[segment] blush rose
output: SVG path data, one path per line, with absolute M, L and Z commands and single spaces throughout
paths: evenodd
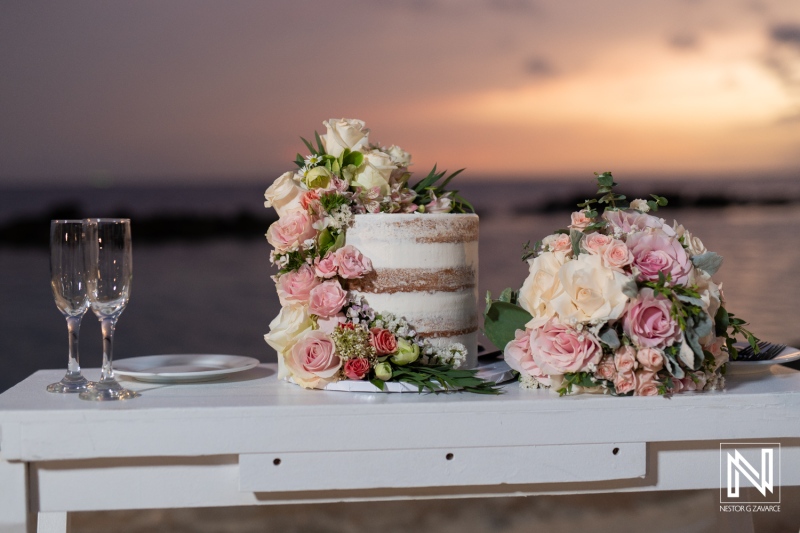
M 285 273 L 279 277 L 276 285 L 277 291 L 281 305 L 284 306 L 295 304 L 303 304 L 308 302 L 310 291 L 320 283 L 315 274 L 313 269 L 308 265 L 304 264 L 298 270 Z
M 295 209 L 287 213 L 277 221 L 270 226 L 267 232 L 267 240 L 277 251 L 284 252 L 299 249 L 304 241 L 315 238 L 316 232 L 312 225 L 312 221 L 307 212 L 301 209 Z
M 335 277 L 337 274 L 339 266 L 338 257 L 335 253 L 327 253 L 324 258 L 317 257 L 314 262 L 314 271 L 317 276 L 324 279 L 329 279 Z
M 309 312 L 320 317 L 330 317 L 336 315 L 343 308 L 347 301 L 347 293 L 342 288 L 337 280 L 330 280 L 321 283 L 315 287 L 310 291 L 309 304 Z
M 504 351 L 504 358 L 509 367 L 523 374 L 528 375 L 534 378 L 540 383 L 545 386 L 551 386 L 551 377 L 544 373 L 535 362 L 532 357 L 530 349 L 530 332 L 526 330 L 517 330 L 515 333 L 515 339 L 506 344 Z
M 394 354 L 398 348 L 397 338 L 389 330 L 378 328 L 371 328 L 369 335 L 369 341 L 372 347 L 375 348 L 377 355 L 381 356 Z
M 651 348 L 663 348 L 671 345 L 681 337 L 681 331 L 679 325 L 671 318 L 671 304 L 669 300 L 662 296 L 654 294 L 653 290 L 649 288 L 642 288 L 635 299 L 631 301 L 623 319 L 623 331 L 638 347 Z
M 336 251 L 336 260 L 338 264 L 338 271 L 340 276 L 345 279 L 355 279 L 360 278 L 372 271 L 372 264 L 371 260 L 362 254 L 358 249 L 351 245 L 347 245 Z
M 692 268 L 692 264 L 688 255 L 679 241 L 675 238 L 669 236 L 662 231 L 636 233 L 628 238 L 627 244 L 633 255 L 633 263 L 640 271 L 639 279 L 645 281 L 657 281 L 660 273 L 671 275 L 671 284 L 676 285 L 687 285 Z
M 586 371 L 590 365 L 596 365 L 602 357 L 602 350 L 599 340 L 593 335 L 586 331 L 578 331 L 572 327 L 555 319 L 551 319 L 536 327 L 532 328 L 530 339 L 530 348 L 533 359 L 542 371 L 547 374 L 564 374 L 570 372 Z M 535 320 L 532 322 L 542 322 Z
M 338 372 L 341 366 L 341 359 L 336 355 L 334 342 L 323 332 L 316 330 L 308 333 L 292 347 L 291 356 L 287 362 L 292 371 L 292 375 L 296 382 L 305 388 L 314 388 L 334 377 Z

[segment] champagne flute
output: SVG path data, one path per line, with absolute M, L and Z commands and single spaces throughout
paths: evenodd
M 115 379 L 112 365 L 113 357 L 113 336 L 117 320 L 129 301 L 132 278 L 132 257 L 130 223 L 129 219 L 101 219 L 87 219 L 84 224 L 85 251 L 87 264 L 86 285 L 89 304 L 100 321 L 103 338 L 103 357 L 100 380 L 92 387 L 80 393 L 80 399 L 100 401 L 131 399 L 139 395 L 135 392 L 126 389 Z
M 78 348 L 80 323 L 88 307 L 85 280 L 86 266 L 82 241 L 83 220 L 52 220 L 50 228 L 50 263 L 51 285 L 56 305 L 67 320 L 69 335 L 68 365 L 66 374 L 61 381 L 48 385 L 46 391 L 57 393 L 78 393 L 86 390 L 89 385 L 88 381 L 81 373 Z

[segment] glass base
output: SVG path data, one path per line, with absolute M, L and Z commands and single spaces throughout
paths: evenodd
M 67 374 L 60 382 L 54 383 L 47 386 L 46 391 L 53 393 L 80 393 L 88 390 L 91 386 L 90 382 L 80 374 L 74 375 Z
M 80 393 L 79 398 L 84 400 L 95 401 L 108 401 L 125 400 L 134 398 L 141 395 L 137 392 L 126 389 L 114 379 L 99 381 L 93 384 L 94 386 Z

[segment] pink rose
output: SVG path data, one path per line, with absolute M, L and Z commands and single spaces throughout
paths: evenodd
M 596 365 L 602 357 L 602 349 L 598 339 L 586 330 L 581 332 L 552 318 L 530 332 L 530 348 L 533 359 L 542 371 L 547 374 L 564 374 L 568 372 L 574 372 L 585 371 L 591 363 Z
M 323 258 L 317 257 L 314 262 L 314 271 L 317 276 L 324 279 L 329 279 L 336 276 L 339 265 L 338 262 L 338 256 L 334 253 L 329 253 Z
M 377 355 L 381 356 L 394 354 L 397 350 L 397 339 L 389 330 L 378 328 L 371 328 L 369 335 L 369 342 L 375 349 Z
M 630 346 L 622 346 L 614 353 L 614 364 L 618 373 L 625 373 L 632 372 L 636 367 L 636 350 Z
M 337 260 L 339 267 L 339 275 L 345 279 L 354 279 L 361 278 L 372 270 L 372 264 L 370 259 L 364 256 L 358 249 L 351 245 L 347 245 L 336 251 Z
M 661 231 L 635 233 L 627 239 L 627 245 L 630 249 L 634 258 L 633 264 L 640 270 L 639 280 L 658 281 L 659 273 L 663 271 L 664 275 L 671 274 L 673 285 L 687 285 L 692 268 L 692 264 L 684 248 L 675 237 L 670 237 Z
M 675 232 L 670 226 L 666 225 L 663 219 L 649 215 L 636 211 L 612 210 L 606 210 L 602 217 L 611 224 L 612 228 L 617 229 L 623 233 L 629 233 L 633 231 L 643 231 L 649 229 L 660 229 L 669 236 L 674 236 Z
M 316 278 L 313 269 L 308 265 L 304 264 L 298 270 L 285 273 L 279 277 L 276 286 L 281 305 L 286 306 L 295 303 L 308 303 L 310 291 L 321 282 Z
M 684 388 L 682 381 L 677 379 L 672 379 L 672 386 L 671 390 L 673 393 L 677 393 L 681 392 Z
M 658 388 L 660 384 L 656 379 L 656 375 L 654 372 L 642 371 L 636 371 L 636 395 L 643 396 L 655 396 L 659 394 Z
M 625 243 L 617 239 L 613 239 L 608 246 L 603 249 L 602 256 L 603 264 L 608 268 L 620 272 L 624 272 L 625 267 L 632 264 L 634 260 L 633 254 Z
M 282 252 L 299 249 L 303 242 L 316 237 L 316 232 L 312 226 L 312 222 L 307 212 L 298 208 L 289 212 L 271 225 L 266 234 L 268 242 L 277 250 Z
M 568 252 L 572 250 L 571 238 L 566 234 L 553 234 L 544 238 L 542 242 L 543 246 L 549 248 L 549 251 L 556 252 Z
M 638 347 L 663 348 L 671 345 L 680 338 L 681 332 L 679 325 L 671 318 L 671 302 L 663 296 L 656 296 L 651 288 L 642 288 L 636 298 L 630 302 L 627 310 L 623 318 L 623 331 Z
M 582 230 L 586 228 L 586 227 L 594 221 L 591 218 L 587 217 L 585 211 L 579 211 L 571 213 L 571 223 L 569 226 L 570 229 Z
M 287 365 L 291 370 L 293 376 L 298 383 L 305 387 L 316 387 L 320 382 L 334 377 L 338 372 L 341 366 L 341 361 L 335 352 L 335 346 L 332 340 L 323 332 L 316 330 L 308 333 L 292 347 L 290 356 L 287 361 Z
M 317 322 L 320 331 L 330 334 L 340 325 L 345 324 L 347 319 L 344 314 L 340 313 L 329 317 L 318 317 Z
M 530 350 L 530 332 L 523 330 L 517 330 L 515 333 L 515 339 L 509 342 L 504 349 L 504 358 L 507 364 L 513 369 L 523 374 L 531 376 L 544 386 L 551 386 L 551 380 L 549 376 L 542 371 L 533 359 Z
M 582 239 L 581 245 L 585 251 L 591 254 L 602 254 L 606 248 L 611 244 L 612 238 L 606 235 L 599 233 L 591 233 Z
M 714 357 L 715 362 L 714 369 L 715 370 L 730 360 L 728 352 L 722 349 L 726 346 L 725 337 L 714 337 L 713 341 L 704 346 L 703 345 L 703 350 L 710 352 Z
M 595 377 L 605 380 L 610 381 L 614 381 L 617 374 L 617 370 L 614 362 L 614 358 L 609 356 L 604 356 L 599 363 L 595 372 Z
M 705 374 L 701 372 L 698 372 L 693 374 L 689 374 L 679 382 L 683 383 L 682 384 L 684 390 L 689 391 L 702 391 L 707 383 L 707 379 Z
M 344 373 L 347 378 L 353 380 L 361 380 L 365 378 L 370 369 L 370 364 L 368 358 L 354 358 L 346 361 L 344 365 Z
M 663 368 L 663 355 L 661 351 L 653 348 L 642 348 L 636 353 L 636 357 L 640 365 L 644 370 L 652 372 L 657 372 Z
M 336 315 L 343 308 L 347 301 L 347 293 L 342 289 L 337 279 L 323 282 L 315 287 L 310 291 L 309 306 L 309 313 L 323 317 L 330 317 Z
M 634 371 L 630 371 L 623 373 L 617 373 L 614 383 L 616 392 L 619 395 L 627 393 L 636 390 L 636 375 Z

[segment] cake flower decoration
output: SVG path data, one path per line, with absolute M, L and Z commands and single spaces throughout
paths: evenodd
M 341 380 L 368 380 L 379 389 L 384 389 L 386 381 L 403 381 L 423 390 L 436 392 L 459 389 L 479 393 L 498 393 L 496 385 L 478 378 L 475 370 L 463 368 L 468 349 L 461 343 L 433 344 L 402 317 L 392 313 L 391 309 L 374 310 L 364 297 L 348 287 L 374 273 L 372 260 L 347 241 L 347 232 L 357 215 L 452 213 L 471 213 L 474 209 L 458 192 L 446 189 L 459 171 L 449 174 L 434 169 L 414 185 L 409 185 L 411 155 L 396 145 L 385 147 L 371 142 L 370 132 L 363 121 L 352 119 L 332 119 L 323 123 L 326 129 L 325 135 L 315 134 L 314 143 L 302 138 L 309 154 L 295 156 L 297 170 L 281 174 L 265 192 L 265 207 L 274 208 L 280 218 L 268 228 L 266 238 L 273 248 L 269 259 L 278 272 L 273 276 L 282 308 L 264 339 L 278 354 L 279 378 L 289 379 L 306 388 L 321 388 Z

